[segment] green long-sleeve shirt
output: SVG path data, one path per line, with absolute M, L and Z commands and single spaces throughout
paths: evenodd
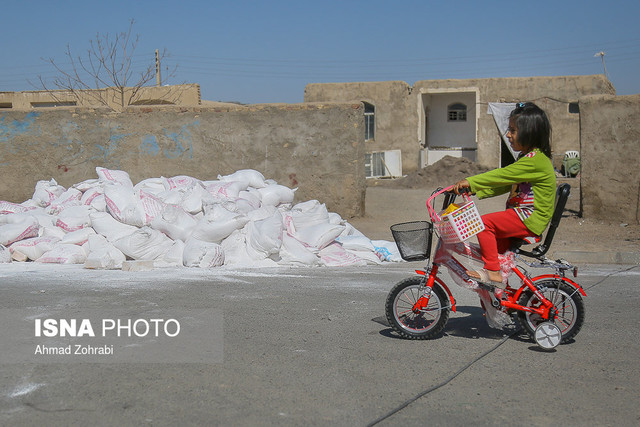
M 512 191 L 507 203 L 507 208 L 515 209 L 525 226 L 535 234 L 540 235 L 546 229 L 554 210 L 556 186 L 556 180 L 554 168 L 549 158 L 538 150 L 534 149 L 511 165 L 467 178 L 473 192 L 481 199 L 500 195 Z

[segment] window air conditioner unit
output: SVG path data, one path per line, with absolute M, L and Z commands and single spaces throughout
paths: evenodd
M 398 177 L 402 176 L 402 167 L 401 150 L 390 150 L 386 151 L 382 151 L 369 153 L 366 154 L 365 163 L 365 172 L 367 178 L 394 177 Z

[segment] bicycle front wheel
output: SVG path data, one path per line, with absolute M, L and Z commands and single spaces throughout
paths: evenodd
M 553 318 L 547 319 L 559 327 L 562 334 L 562 343 L 569 341 L 577 335 L 584 323 L 585 313 L 584 303 L 580 294 L 575 288 L 557 279 L 549 279 L 534 284 L 541 289 L 544 296 L 553 303 L 555 314 Z M 539 314 L 519 311 L 517 318 L 519 323 L 533 340 L 535 335 L 535 331 L 538 325 L 546 321 Z M 526 290 L 520 297 L 518 303 L 523 306 L 538 308 L 541 306 L 541 301 L 535 296 L 531 290 Z
M 427 306 L 416 313 L 412 310 L 417 301 L 425 295 L 426 286 L 423 277 L 413 277 L 404 280 L 395 285 L 389 293 L 385 305 L 385 311 L 387 319 L 392 328 L 403 338 L 412 339 L 428 339 L 433 338 L 441 332 L 448 320 L 450 308 L 447 296 L 440 286 L 434 284 Z

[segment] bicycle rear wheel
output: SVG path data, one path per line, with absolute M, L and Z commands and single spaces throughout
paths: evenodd
M 385 305 L 385 311 L 387 319 L 392 328 L 403 338 L 412 339 L 432 339 L 442 331 L 448 320 L 450 310 L 447 296 L 444 290 L 438 285 L 434 285 L 427 306 L 418 313 L 413 312 L 414 305 L 425 293 L 426 288 L 424 279 L 420 277 L 413 277 L 404 280 L 395 285 L 389 293 Z
M 541 287 L 543 295 L 554 304 L 555 314 L 554 318 L 547 319 L 559 327 L 562 334 L 562 344 L 574 338 L 580 330 L 584 322 L 585 314 L 584 303 L 580 294 L 575 288 L 557 279 L 548 279 L 534 284 L 538 287 Z M 532 339 L 535 339 L 535 331 L 538 325 L 547 321 L 537 314 L 519 311 L 517 317 L 518 322 Z M 521 295 L 518 302 L 522 306 L 539 308 L 541 304 L 540 300 L 535 296 L 531 290 L 526 290 Z

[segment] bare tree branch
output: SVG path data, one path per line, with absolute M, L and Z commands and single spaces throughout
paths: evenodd
M 74 97 L 76 100 L 91 99 L 97 104 L 121 111 L 128 106 L 141 102 L 140 97 L 143 88 L 150 86 L 156 75 L 156 67 L 155 60 L 145 67 L 143 71 L 135 72 L 134 56 L 139 40 L 139 35 L 131 36 L 135 20 L 130 20 L 128 29 L 124 32 L 117 33 L 113 36 L 97 33 L 95 39 L 89 42 L 89 47 L 84 56 L 74 56 L 68 44 L 65 55 L 69 63 L 69 68 L 63 67 L 52 58 L 43 60 L 48 63 L 55 69 L 56 75 L 49 84 L 39 75 L 39 87 L 50 93 L 56 102 L 62 101 L 63 94 Z M 172 104 L 172 90 L 164 90 L 163 100 Z M 172 71 L 164 75 L 161 84 L 174 76 L 178 67 L 174 67 Z M 159 57 L 160 62 L 168 56 L 165 49 Z

